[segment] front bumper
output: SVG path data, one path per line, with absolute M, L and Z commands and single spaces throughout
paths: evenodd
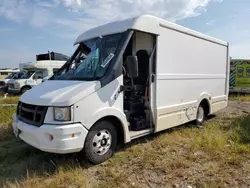
M 8 93 L 13 93 L 17 94 L 21 92 L 21 88 L 10 88 L 9 86 L 8 91 Z
M 6 93 L 8 88 L 7 86 L 0 86 L 0 92 L 2 92 Z
M 45 124 L 40 127 L 33 126 L 25 123 L 17 119 L 16 115 L 13 115 L 13 125 L 12 123 L 14 134 L 28 144 L 42 151 L 53 153 L 64 154 L 69 153 L 73 153 L 81 151 L 84 145 L 85 139 L 87 135 L 88 131 L 84 128 L 82 124 L 79 123 L 66 125 L 53 125 Z

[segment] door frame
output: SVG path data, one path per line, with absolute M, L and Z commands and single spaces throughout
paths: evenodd
M 156 89 L 157 79 L 157 40 L 158 36 L 156 35 L 154 35 L 153 42 L 153 48 L 151 53 L 149 57 L 149 97 L 150 109 L 151 113 L 150 120 L 151 128 L 154 128 L 156 131 L 157 117 L 157 105 L 156 101 L 157 97 Z

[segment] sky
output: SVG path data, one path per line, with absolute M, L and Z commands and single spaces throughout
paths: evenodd
M 19 66 L 19 63 L 30 62 L 34 61 L 37 54 L 53 51 L 71 55 L 75 49 L 73 44 L 78 35 L 89 29 L 105 23 L 136 16 L 143 14 L 149 14 L 163 18 L 167 20 L 229 42 L 230 44 L 230 56 L 233 58 L 250 58 L 250 0 L 0 0 L 0 68 L 14 68 Z

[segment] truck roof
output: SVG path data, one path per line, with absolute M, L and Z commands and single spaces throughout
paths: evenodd
M 49 61 L 46 60 L 42 61 L 37 61 L 34 63 L 21 63 L 19 64 L 20 70 L 29 69 L 41 69 L 56 68 L 60 68 L 64 65 L 66 61 L 59 61 L 53 60 L 55 61 Z
M 1 74 L 2 73 L 7 72 L 8 73 L 19 72 L 19 69 L 0 69 Z
M 94 38 L 99 36 L 103 36 L 111 34 L 120 33 L 128 30 L 131 29 L 158 35 L 160 35 L 160 30 L 163 26 L 163 28 L 167 28 L 185 33 L 191 35 L 210 41 L 221 44 L 222 45 L 228 46 L 228 43 L 226 42 L 212 37 L 201 33 L 190 29 L 176 24 L 157 17 L 149 15 L 143 15 L 136 17 L 114 22 L 109 23 L 91 29 L 78 36 L 74 44 L 77 44 L 86 40 Z

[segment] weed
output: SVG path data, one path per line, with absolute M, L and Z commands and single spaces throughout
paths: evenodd
M 15 112 L 16 111 L 16 107 L 1 107 L 0 105 L 0 125 L 3 124 L 7 124 L 11 122 L 12 120 L 12 116 Z
M 40 188 L 57 188 L 66 187 L 83 188 L 87 187 L 87 182 L 85 178 L 84 179 L 84 174 L 82 169 L 78 167 L 79 168 L 59 168 L 57 172 L 53 175 L 52 176 L 46 175 L 43 177 L 36 176 L 30 177 L 27 173 L 27 177 L 25 181 L 20 183 L 16 181 L 13 183 L 7 183 L 7 187 L 12 188 L 22 187 L 27 188 L 31 188 L 35 187 Z
M 246 174 L 250 172 L 249 160 L 250 158 L 250 147 L 248 143 L 250 139 L 249 116 L 229 115 L 223 115 L 212 119 L 205 123 L 203 127 L 198 127 L 190 125 L 186 125 L 143 138 L 134 141 L 118 151 L 115 156 L 103 164 L 94 166 L 88 165 L 79 166 L 77 158 L 73 155 L 69 155 L 63 156 L 41 152 L 22 142 L 10 137 L 6 137 L 0 143 L 0 187 L 43 187 L 132 187 L 171 187 L 177 183 L 180 187 L 186 187 L 190 185 L 197 187 L 248 187 L 249 183 L 249 179 Z M 8 122 L 10 122 L 8 119 L 3 121 L 8 123 L 1 126 L 9 128 Z
M 238 118 L 231 124 L 232 130 L 230 138 L 235 142 L 242 143 L 249 143 L 250 141 L 250 116 L 242 116 Z
M 12 120 L 12 116 L 15 112 L 16 108 L 14 107 L 0 107 L 0 141 L 4 140 L 8 138 L 12 135 L 12 128 L 11 124 Z
M 19 100 L 19 97 L 9 97 L 5 98 L 0 98 L 0 104 L 17 104 Z
M 238 94 L 234 95 L 230 95 L 229 98 L 230 100 L 235 101 L 250 102 L 250 95 L 248 94 Z

